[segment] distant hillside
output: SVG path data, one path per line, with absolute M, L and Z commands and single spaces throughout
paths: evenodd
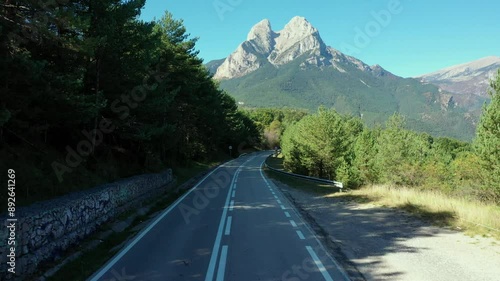
M 217 60 L 213 60 L 209 62 L 205 65 L 211 74 L 215 74 L 217 70 L 220 66 L 225 60 L 226 59 L 221 59 Z
M 334 108 L 340 112 L 359 116 L 369 125 L 382 124 L 392 113 L 399 112 L 408 117 L 408 125 L 413 129 L 439 136 L 448 136 L 468 140 L 472 139 L 475 131 L 474 126 L 478 118 L 456 103 L 452 94 L 445 92 L 434 85 L 411 78 L 404 79 L 389 72 L 378 65 L 370 66 L 355 58 L 346 55 L 326 45 L 322 40 L 318 32 L 305 18 L 295 17 L 279 32 L 272 31 L 269 21 L 265 20 L 253 27 L 247 38 L 216 70 L 214 77 L 221 81 L 221 87 L 247 107 L 295 107 L 315 110 L 321 105 Z M 211 66 L 217 65 L 219 62 L 212 62 Z
M 444 90 L 457 94 L 466 95 L 475 95 L 484 97 L 488 97 L 487 92 L 489 88 L 489 81 L 493 78 L 500 66 L 500 57 L 492 56 L 470 62 L 450 67 L 444 69 L 417 77 L 423 80 L 423 81 L 433 83 L 439 86 Z

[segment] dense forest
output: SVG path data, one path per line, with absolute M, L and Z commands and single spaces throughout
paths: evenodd
M 5 0 L 0 5 L 0 170 L 15 169 L 18 174 L 17 199 L 44 199 L 135 174 L 162 170 L 168 167 L 185 164 L 192 160 L 211 159 L 230 145 L 237 146 L 258 133 L 256 127 L 246 114 L 239 111 L 233 98 L 220 90 L 205 67 L 195 48 L 196 39 L 188 34 L 181 20 L 177 20 L 167 12 L 161 20 L 146 22 L 137 19 L 146 0 L 59 0 L 55 1 Z
M 284 157 L 284 167 L 293 172 L 342 181 L 346 186 L 355 187 L 365 184 L 383 183 L 398 186 L 406 186 L 424 189 L 437 189 L 451 195 L 458 195 L 479 200 L 500 203 L 500 72 L 495 80 L 491 82 L 491 103 L 484 107 L 482 117 L 477 129 L 477 135 L 473 143 L 469 143 L 443 137 L 437 138 L 425 133 L 420 133 L 405 129 L 405 117 L 396 113 L 386 122 L 385 126 L 372 129 L 365 127 L 360 119 L 322 108 L 315 114 L 306 116 L 286 129 L 280 139 Z

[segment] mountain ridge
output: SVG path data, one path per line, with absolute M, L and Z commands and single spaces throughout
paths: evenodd
M 269 20 L 265 19 L 253 26 L 247 36 L 247 40 L 240 44 L 224 61 L 216 70 L 212 72 L 215 80 L 226 80 L 241 77 L 255 71 L 268 62 L 277 67 L 288 63 L 305 54 L 310 55 L 301 67 L 304 67 L 306 64 L 320 66 L 332 66 L 343 72 L 338 62 L 348 62 L 353 64 L 365 71 L 372 71 L 379 74 L 386 73 L 394 75 L 379 65 L 373 66 L 377 69 L 372 68 L 356 58 L 346 55 L 335 49 L 325 44 L 316 28 L 303 17 L 296 16 L 281 30 L 277 32 L 273 31 Z
M 489 97 L 487 93 L 489 86 L 489 80 L 493 78 L 500 66 L 500 57 L 496 56 L 489 56 L 480 59 L 456 65 L 451 66 L 429 73 L 414 77 L 422 80 L 421 81 L 435 84 L 442 89 L 450 92 L 456 95 L 474 95 L 485 98 Z
M 479 118 L 480 110 L 470 112 L 457 101 L 454 94 L 435 85 L 416 78 L 403 78 L 388 71 L 378 64 L 370 66 L 357 58 L 347 55 L 324 43 L 318 31 L 304 17 L 294 17 L 281 31 L 273 32 L 269 20 L 264 20 L 255 25 L 248 34 L 247 40 L 240 44 L 236 50 L 227 57 L 213 73 L 214 79 L 219 80 L 221 88 L 230 94 L 244 107 L 298 107 L 313 111 L 322 105 L 333 108 L 342 113 L 358 116 L 369 126 L 381 125 L 393 114 L 397 112 L 407 116 L 409 128 L 439 136 L 448 136 L 465 140 L 471 140 L 475 133 L 475 126 Z

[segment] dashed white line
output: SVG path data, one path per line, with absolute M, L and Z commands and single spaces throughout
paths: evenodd
M 173 210 L 177 207 L 177 205 L 181 202 L 209 177 L 215 172 L 225 165 L 222 165 L 215 169 L 207 175 L 201 180 L 192 188 L 181 197 L 172 204 L 160 215 L 145 229 L 137 235 L 131 243 L 130 243 L 121 251 L 109 262 L 93 276 L 90 280 L 94 281 L 98 280 L 116 264 L 128 251 L 132 248 L 152 229 L 166 216 Z
M 278 198 L 275 194 L 274 197 L 275 199 L 279 199 Z
M 303 234 L 300 230 L 297 230 L 296 232 L 300 239 L 302 240 L 306 239 L 305 238 Z
M 231 226 L 232 220 L 232 216 L 228 216 L 225 230 L 225 235 L 230 235 Z
M 205 276 L 205 281 L 212 281 L 214 276 L 217 259 L 217 258 L 219 251 L 220 243 L 222 239 L 222 235 L 224 228 L 224 222 L 226 221 L 227 211 L 227 206 L 229 205 L 230 195 L 231 190 L 229 190 L 228 193 L 224 206 L 223 212 L 221 218 L 214 245 L 210 259 L 209 266 L 207 270 L 207 274 Z M 231 188 L 235 186 L 234 182 L 236 178 L 234 177 L 233 176 L 233 180 L 230 186 Z M 234 201 L 230 202 L 234 204 Z M 246 162 L 242 164 L 243 166 Z M 239 169 L 237 170 L 241 169 L 241 165 Z M 247 162 L 249 161 L 248 159 Z
M 235 190 L 233 190 L 232 195 L 233 199 L 235 196 Z
M 284 205 L 280 205 L 281 209 L 285 210 L 286 209 Z
M 234 200 L 231 200 L 229 208 L 229 211 L 233 211 L 234 205 Z
M 290 222 L 293 227 L 297 227 L 297 225 L 294 220 L 290 220 Z
M 216 281 L 223 281 L 224 279 L 226 263 L 227 257 L 228 247 L 229 246 L 225 245 L 223 246 L 222 247 L 221 254 L 219 262 L 219 265 L 217 273 Z
M 309 231 L 310 234 L 312 234 L 312 238 L 317 241 L 321 248 L 335 265 L 337 269 L 338 269 L 345 279 L 346 280 L 350 280 L 350 279 L 345 271 L 339 264 L 336 260 L 336 259 L 331 256 L 321 243 L 318 238 L 314 235 L 314 231 L 306 224 L 304 224 L 305 228 Z M 265 160 L 261 163 L 261 167 L 260 172 L 261 176 L 266 183 L 269 183 L 263 173 L 262 165 L 264 164 Z M 296 214 L 299 219 L 303 222 L 303 221 L 300 215 L 296 209 L 292 208 L 290 209 Z M 289 219 L 291 214 L 285 211 L 285 214 Z M 330 279 L 326 279 L 328 280 L 332 280 L 330 276 Z M 283 208 L 284 210 L 284 206 L 280 206 Z M 270 190 L 272 190 L 271 187 Z
M 279 199 L 277 200 L 278 204 L 281 204 L 282 203 Z
M 307 251 L 308 251 L 319 270 L 325 279 L 327 281 L 333 281 L 332 277 L 330 275 L 326 269 L 323 264 L 314 251 L 311 246 L 306 246 Z

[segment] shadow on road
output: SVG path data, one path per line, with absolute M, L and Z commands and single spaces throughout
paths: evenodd
M 302 214 L 309 222 L 316 231 L 325 237 L 329 237 L 331 241 L 329 246 L 333 255 L 347 267 L 354 265 L 367 279 L 384 280 L 400 280 L 405 278 L 406 272 L 398 270 L 389 266 L 390 262 L 410 253 L 421 253 L 428 248 L 415 246 L 407 242 L 414 239 L 423 239 L 434 236 L 449 230 L 444 230 L 432 227 L 428 223 L 400 210 L 374 206 L 367 204 L 375 200 L 367 196 L 347 194 L 339 197 L 328 197 L 321 194 L 306 192 L 302 189 L 292 188 L 277 181 L 274 181 L 284 192 L 291 201 L 301 210 Z M 419 214 L 422 218 L 431 217 L 444 224 L 453 219 L 453 213 L 447 212 L 432 212 L 410 203 L 406 203 L 401 209 Z M 413 265 L 405 265 L 401 268 L 411 267 Z

